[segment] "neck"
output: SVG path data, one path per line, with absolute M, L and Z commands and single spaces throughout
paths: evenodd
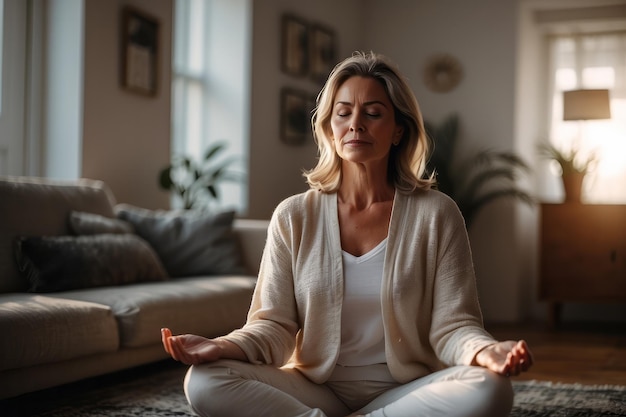
M 339 204 L 347 204 L 356 208 L 366 208 L 376 203 L 392 201 L 395 193 L 395 187 L 388 181 L 386 171 L 381 173 L 379 169 L 376 173 L 363 168 L 361 169 L 348 168 L 344 167 L 342 174 L 342 181 L 338 193 Z

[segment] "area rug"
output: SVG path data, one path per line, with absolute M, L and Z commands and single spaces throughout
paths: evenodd
M 557 417 L 581 417 L 604 416 L 626 416 L 626 386 L 602 385 L 589 386 L 577 384 L 565 384 L 546 382 L 531 381 L 527 382 L 513 382 L 515 394 L 514 407 L 510 416 L 529 417 L 542 417 L 546 416 Z
M 20 401 L 0 402 L 0 416 L 13 417 L 71 417 L 86 416 L 145 417 L 194 416 L 185 399 L 182 389 L 182 382 L 186 368 L 166 363 L 159 366 L 143 370 L 139 373 L 127 372 L 105 380 L 101 378 L 50 391 L 43 395 L 24 396 Z M 514 381 L 515 399 L 511 417 L 565 417 L 626 416 L 626 386 L 590 386 L 532 381 L 524 382 Z

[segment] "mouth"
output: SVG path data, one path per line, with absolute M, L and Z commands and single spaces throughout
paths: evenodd
M 344 144 L 347 145 L 355 146 L 364 145 L 368 144 L 368 142 L 364 140 L 358 139 L 352 139 L 345 141 Z

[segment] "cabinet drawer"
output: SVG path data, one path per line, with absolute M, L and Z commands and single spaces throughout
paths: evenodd
M 589 205 L 573 204 L 543 204 L 541 216 L 541 238 L 539 295 L 541 300 L 562 301 L 578 301 L 626 300 L 626 205 Z

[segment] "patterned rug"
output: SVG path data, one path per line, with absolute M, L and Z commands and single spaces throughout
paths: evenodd
M 515 398 L 513 410 L 511 416 L 521 416 L 545 417 L 543 416 L 560 417 L 626 416 L 626 386 L 597 385 L 591 386 L 576 384 L 565 384 L 545 382 L 532 381 L 528 382 L 514 382 Z
M 182 390 L 182 381 L 187 368 L 169 361 L 155 365 L 81 382 L 35 394 L 28 395 L 12 400 L 0 402 L 0 417 L 71 417 L 86 416 L 145 417 L 194 416 L 187 403 Z M 514 406 L 510 417 L 561 417 L 626 416 L 626 386 L 586 386 L 575 384 L 563 384 L 535 381 L 521 382 L 515 381 L 514 388 L 516 393 Z

